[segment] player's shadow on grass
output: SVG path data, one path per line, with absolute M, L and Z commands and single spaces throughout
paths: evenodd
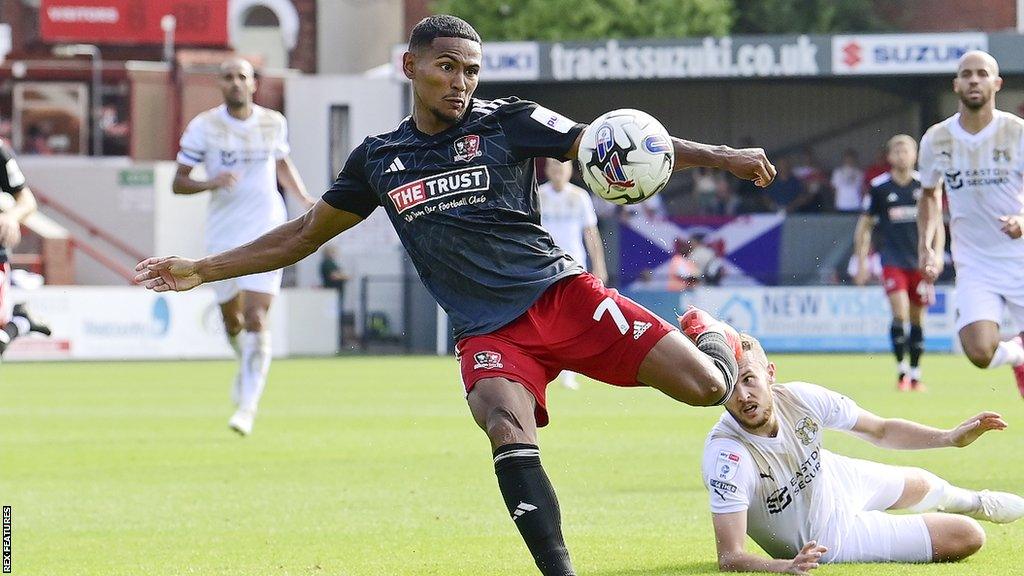
M 688 562 L 669 566 L 608 570 L 596 572 L 587 572 L 595 576 L 677 576 L 695 574 L 718 574 L 719 572 L 717 563 L 713 561 L 706 561 L 704 562 Z

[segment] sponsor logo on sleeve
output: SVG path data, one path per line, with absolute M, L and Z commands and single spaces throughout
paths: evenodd
M 710 484 L 713 488 L 726 491 L 731 493 L 735 493 L 737 491 L 737 487 L 733 484 L 715 479 L 710 479 Z
M 718 456 L 716 467 L 716 475 L 719 481 L 731 481 L 735 476 L 739 467 L 740 460 L 740 456 L 736 453 L 725 451 L 721 451 Z
M 474 354 L 474 369 L 489 369 L 504 368 L 501 359 L 501 354 L 493 351 L 482 351 Z
M 560 133 L 566 133 L 576 124 L 572 120 L 553 111 L 542 106 L 537 106 L 530 117 L 534 120 Z

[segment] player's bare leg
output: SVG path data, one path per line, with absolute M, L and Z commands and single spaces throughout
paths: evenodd
M 922 516 L 928 530 L 932 545 L 932 561 L 937 562 L 952 562 L 961 560 L 974 554 L 984 545 L 986 538 L 985 533 L 977 521 L 962 515 L 935 513 L 927 513 Z
M 898 374 L 897 386 L 899 391 L 909 391 L 911 387 L 909 374 L 910 368 L 905 356 L 907 348 L 907 337 L 905 329 L 909 313 L 909 298 L 907 292 L 902 290 L 897 290 L 887 294 L 892 312 L 892 320 L 890 328 L 890 339 L 893 353 L 896 359 L 898 368 Z
M 923 391 L 927 390 L 922 381 L 922 375 L 920 365 L 920 361 L 924 351 L 924 342 L 923 327 L 924 317 L 927 307 L 909 301 L 909 311 L 910 331 L 908 336 L 907 347 L 910 363 L 910 383 L 912 391 Z
M 731 390 L 731 386 L 727 386 L 723 372 L 712 358 L 680 332 L 669 332 L 651 350 L 640 365 L 637 377 L 638 381 L 660 391 L 678 401 L 695 406 L 709 406 L 718 404 L 724 401 L 727 390 Z
M 244 326 L 244 320 L 242 309 L 243 293 L 238 293 L 232 299 L 220 304 L 221 315 L 227 339 L 239 363 L 239 367 L 233 382 L 231 395 L 233 403 L 237 409 L 240 402 L 241 394 L 241 366 L 242 350 L 240 340 L 240 334 Z
M 562 534 L 560 512 L 554 490 L 541 465 L 537 443 L 536 400 L 530 392 L 520 384 L 505 378 L 486 378 L 475 383 L 467 398 L 471 412 L 476 422 L 487 435 L 491 445 L 498 484 L 506 507 L 542 574 L 546 576 L 570 576 L 575 575 Z
M 1024 395 L 1024 347 L 1021 335 L 1005 341 L 1000 341 L 999 326 L 996 322 L 985 320 L 970 323 L 959 331 L 960 341 L 966 355 L 974 365 L 980 368 L 993 368 L 1007 364 L 1013 367 L 1014 374 L 1020 394 Z
M 243 291 L 241 301 L 244 330 L 241 336 L 241 391 L 238 409 L 229 422 L 230 427 L 243 435 L 251 433 L 253 422 L 265 385 L 271 359 L 270 335 L 267 322 L 273 295 L 259 292 Z

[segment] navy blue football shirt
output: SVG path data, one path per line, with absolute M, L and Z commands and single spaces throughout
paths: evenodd
M 5 193 L 13 195 L 20 191 L 25 186 L 25 179 L 17 164 L 13 153 L 6 143 L 0 142 L 0 193 Z M 9 257 L 7 247 L 0 245 L 0 264 L 6 263 Z
M 489 101 L 474 99 L 459 123 L 434 136 L 419 132 L 410 116 L 391 133 L 368 137 L 350 155 L 341 173 L 322 199 L 333 207 L 365 217 L 378 207 L 384 208 L 424 284 L 449 316 L 457 338 L 493 332 L 523 314 L 549 286 L 562 278 L 583 272 L 582 266 L 555 245 L 549 234 L 541 226 L 533 157 L 564 158 L 584 126 L 529 101 L 511 98 Z
M 872 180 L 869 193 L 864 200 L 864 212 L 876 218 L 876 244 L 883 266 L 915 269 L 918 265 L 917 200 L 921 192 L 921 184 L 916 172 L 911 180 L 904 186 L 898 185 L 892 178 L 890 173 L 886 172 Z

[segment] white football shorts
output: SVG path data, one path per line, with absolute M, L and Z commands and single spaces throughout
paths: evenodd
M 962 265 L 957 266 L 956 284 L 956 306 L 957 314 L 955 327 L 957 331 L 970 324 L 978 321 L 987 320 L 1002 325 L 1004 317 L 1004 305 L 1017 330 L 1024 330 L 1024 264 L 1015 267 L 1007 266 L 997 266 L 998 262 L 989 262 L 989 266 L 978 266 Z
M 844 563 L 897 562 L 922 563 L 932 561 L 932 542 L 922 515 L 894 514 L 884 512 L 900 498 L 904 488 L 904 473 L 900 468 L 879 463 L 829 454 L 833 458 L 827 464 L 840 488 L 837 492 L 846 502 L 846 513 L 837 515 L 845 525 L 837 528 L 839 542 L 822 544 L 831 549 L 824 559 L 825 563 Z
M 279 269 L 273 271 L 261 273 L 224 280 L 211 283 L 210 286 L 215 292 L 218 304 L 224 304 L 243 291 L 257 292 L 276 296 L 279 292 L 282 280 L 283 271 Z

